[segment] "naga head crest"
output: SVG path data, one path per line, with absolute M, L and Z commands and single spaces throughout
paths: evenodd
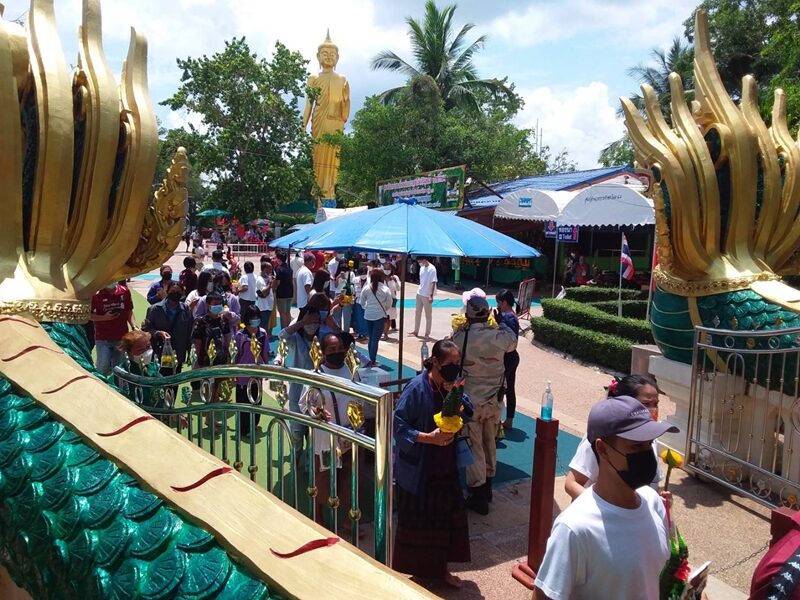
M 78 66 L 73 74 L 68 68 L 56 29 L 53 0 L 31 0 L 27 29 L 0 19 L 0 187 L 3 191 L 0 225 L 0 313 L 27 312 L 40 320 L 85 321 L 88 316 L 88 298 L 107 283 L 150 269 L 172 252 L 184 225 L 187 155 L 179 152 L 161 188 L 151 200 L 158 141 L 155 112 L 147 90 L 147 44 L 143 36 L 132 30 L 130 45 L 119 84 L 110 71 L 102 45 L 100 0 L 84 0 L 80 27 Z
M 654 182 L 653 197 L 656 210 L 660 263 L 654 276 L 661 289 L 686 296 L 697 296 L 747 288 L 758 282 L 778 279 L 777 274 L 792 271 L 793 256 L 800 242 L 800 145 L 788 132 L 784 92 L 776 89 L 770 128 L 759 115 L 756 81 L 751 75 L 743 78 L 743 94 L 738 106 L 731 98 L 721 80 L 710 47 L 706 11 L 696 11 L 694 72 L 695 100 L 688 104 L 680 76 L 670 74 L 671 124 L 667 122 L 651 86 L 642 86 L 646 116 L 642 115 L 628 99 L 622 99 L 625 120 L 639 167 L 651 175 Z

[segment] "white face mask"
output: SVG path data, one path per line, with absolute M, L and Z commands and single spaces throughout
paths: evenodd
M 308 337 L 310 337 L 316 334 L 318 329 L 318 325 L 309 325 L 304 327 L 305 333 L 306 333 Z
M 143 353 L 139 355 L 134 355 L 133 358 L 134 361 L 139 363 L 144 366 L 149 364 L 152 359 L 153 352 L 152 348 L 147 350 Z

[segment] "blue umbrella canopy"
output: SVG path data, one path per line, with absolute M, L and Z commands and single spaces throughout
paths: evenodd
M 482 225 L 455 215 L 410 204 L 401 203 L 351 214 L 317 224 L 274 240 L 270 245 L 279 248 L 295 248 L 329 250 L 355 250 L 402 254 L 449 257 L 494 258 L 532 258 L 540 256 L 540 252 L 510 237 Z

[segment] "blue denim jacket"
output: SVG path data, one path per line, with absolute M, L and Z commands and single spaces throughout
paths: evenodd
M 420 374 L 416 377 L 404 388 L 394 412 L 393 428 L 394 432 L 394 476 L 396 484 L 417 496 L 423 493 L 428 480 L 428 461 L 429 445 L 417 442 L 416 438 L 420 432 L 430 433 L 437 428 L 433 419 L 436 410 L 434 406 L 434 390 L 430 383 L 427 369 Z M 465 394 L 463 400 L 464 410 L 461 416 L 466 420 L 473 415 L 473 405 Z

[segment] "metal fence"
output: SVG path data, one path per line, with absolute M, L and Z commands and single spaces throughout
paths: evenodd
M 314 371 L 270 365 L 224 365 L 200 368 L 164 376 L 142 376 L 131 372 L 129 363 L 116 367 L 114 373 L 123 392 L 134 402 L 191 441 L 257 482 L 292 507 L 321 522 L 338 534 L 343 529 L 354 545 L 360 546 L 364 504 L 374 511 L 374 557 L 385 564 L 391 564 L 392 464 L 392 398 L 389 391 L 318 372 L 322 354 L 315 339 L 311 349 L 315 365 Z M 288 406 L 287 384 L 303 385 L 312 398 L 321 399 L 326 391 L 347 399 L 348 424 L 339 425 L 326 419 L 292 411 Z M 236 379 L 247 380 L 247 402 L 231 402 Z M 347 363 L 355 378 L 357 361 L 352 347 L 347 356 Z M 273 391 L 275 406 L 260 404 L 266 389 Z M 319 439 L 329 442 L 330 453 L 319 452 Z M 340 496 L 349 492 L 349 506 L 342 506 Z M 256 428 L 258 417 L 265 421 L 263 431 Z M 249 424 L 250 436 L 242 435 L 245 422 Z M 193 394 L 188 387 L 193 381 L 197 389 Z M 323 481 L 317 481 L 316 472 L 323 473 Z M 316 505 L 324 500 L 322 515 Z M 285 359 L 286 352 L 283 343 L 279 348 Z M 341 480 L 348 470 L 349 481 Z M 338 463 L 348 468 L 329 467 Z M 259 465 L 263 466 L 265 473 L 259 474 Z
M 798 397 L 800 374 L 800 329 L 753 331 L 725 330 L 697 327 L 695 333 L 686 451 L 686 468 L 766 505 L 800 508 L 800 459 L 793 456 L 800 447 L 800 401 Z

